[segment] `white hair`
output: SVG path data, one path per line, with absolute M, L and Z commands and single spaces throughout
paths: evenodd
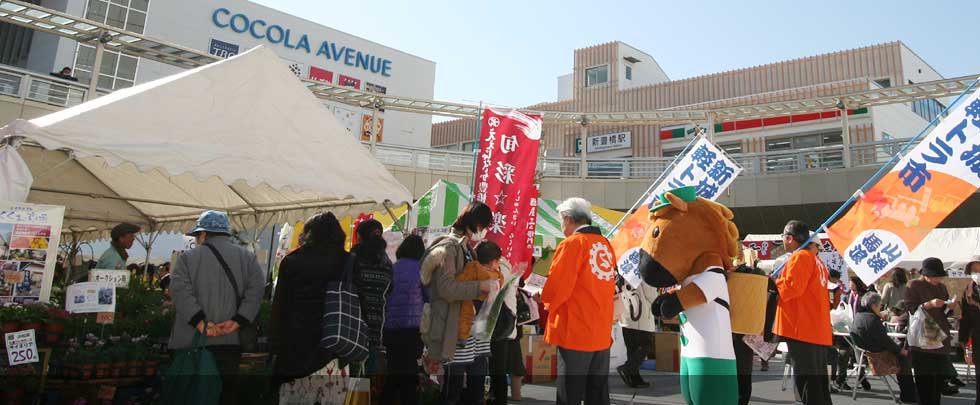
M 591 224 L 591 205 L 586 199 L 574 197 L 566 200 L 559 204 L 556 209 L 561 217 L 568 217 L 579 224 Z

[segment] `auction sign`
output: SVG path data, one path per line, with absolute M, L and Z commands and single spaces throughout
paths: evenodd
M 542 116 L 531 115 L 515 110 L 488 108 L 483 111 L 480 134 L 480 148 L 476 166 L 473 198 L 488 205 L 493 212 L 493 220 L 485 238 L 496 243 L 503 249 L 503 256 L 513 265 L 512 272 L 522 275 L 532 260 L 536 218 L 537 190 L 534 184 L 542 125 Z
M 861 195 L 845 214 L 827 230 L 835 246 L 845 248 L 841 253 L 848 264 L 864 282 L 870 284 L 886 273 L 907 255 L 954 210 L 980 187 L 980 92 L 974 92 L 955 108 L 948 111 L 948 115 L 875 184 Z
M 698 196 L 713 201 L 732 184 L 743 169 L 726 155 L 720 148 L 705 137 L 698 137 L 660 184 L 650 194 L 643 196 L 644 200 L 633 213 L 629 213 L 611 240 L 618 262 L 619 272 L 633 288 L 637 288 L 642 280 L 639 271 L 639 246 L 650 224 L 649 215 L 650 205 L 664 193 L 671 190 L 687 186 L 695 186 Z
M 0 304 L 13 301 L 18 302 L 47 302 L 50 297 L 65 207 L 59 206 L 52 206 L 10 202 L 0 202 L 0 280 Z

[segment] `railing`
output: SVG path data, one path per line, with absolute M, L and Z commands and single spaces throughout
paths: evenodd
M 842 145 L 795 150 L 757 153 L 731 154 L 731 158 L 743 167 L 743 176 L 753 176 L 800 173 L 844 169 Z M 467 174 L 473 170 L 473 154 L 464 152 L 386 145 L 378 144 L 374 155 L 385 165 L 418 168 L 441 172 Z M 587 178 L 606 179 L 646 179 L 658 177 L 672 162 L 674 158 L 629 158 L 599 159 L 587 159 Z M 901 149 L 906 140 L 893 140 L 852 145 L 850 150 L 852 167 L 876 166 L 883 164 Z M 546 158 L 539 158 L 537 171 L 542 178 L 581 178 L 581 161 L 574 157 Z
M 81 103 L 86 99 L 87 87 L 78 83 L 57 78 L 52 76 L 35 73 L 4 65 L 0 65 L 0 95 L 14 97 L 24 100 L 28 100 L 59 107 L 70 107 Z

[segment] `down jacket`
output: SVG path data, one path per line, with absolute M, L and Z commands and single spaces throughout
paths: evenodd
M 421 271 L 421 283 L 428 288 L 430 299 L 427 314 L 424 313 L 421 328 L 422 338 L 428 350 L 428 356 L 433 360 L 448 361 L 453 359 L 459 330 L 459 322 L 462 304 L 480 298 L 480 281 L 457 281 L 456 276 L 462 272 L 467 261 L 475 256 L 468 244 L 468 238 L 455 230 L 453 233 L 436 239 L 427 250 L 422 260 Z

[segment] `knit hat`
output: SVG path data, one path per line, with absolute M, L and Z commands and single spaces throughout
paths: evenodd
M 945 270 L 943 262 L 939 259 L 934 257 L 931 257 L 923 260 L 920 272 L 921 275 L 928 277 L 947 277 L 949 273 Z

